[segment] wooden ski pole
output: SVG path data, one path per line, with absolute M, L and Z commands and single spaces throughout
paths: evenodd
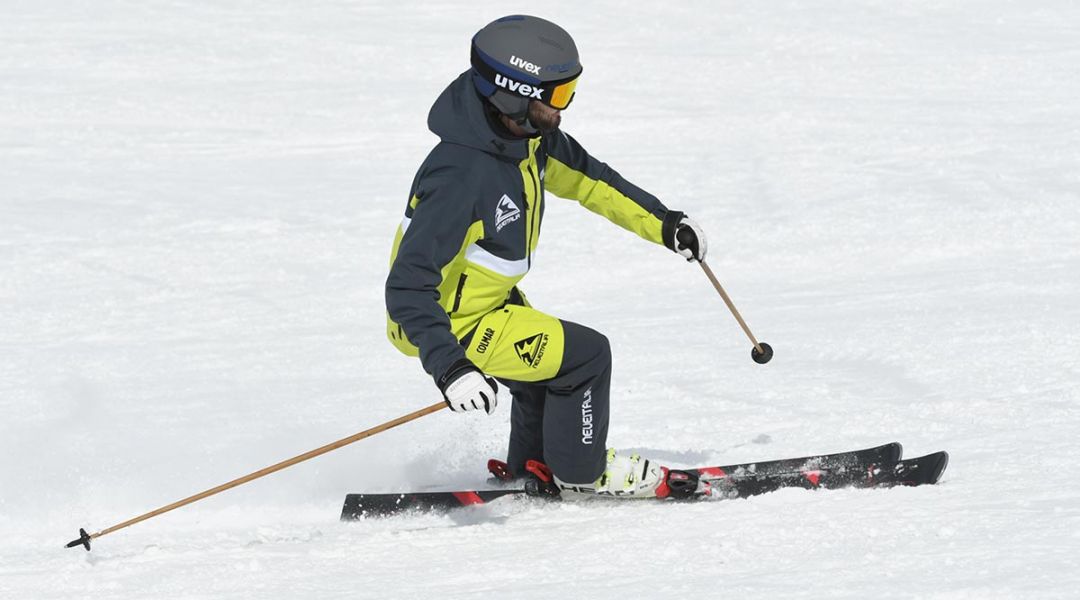
M 771 360 L 773 353 L 772 347 L 762 341 L 760 344 L 752 333 L 740 314 L 714 274 L 711 269 L 703 259 L 699 263 L 704 272 L 731 312 L 747 336 L 753 344 L 753 348 L 751 354 L 753 360 L 760 364 L 764 364 Z
M 90 541 L 116 531 L 233 488 L 324 454 L 432 413 L 447 407 L 445 402 L 441 401 L 435 404 L 334 442 L 262 469 L 131 519 L 89 535 L 84 529 L 80 528 L 80 537 L 68 543 L 66 547 L 70 548 L 82 545 L 88 552 L 90 548 Z

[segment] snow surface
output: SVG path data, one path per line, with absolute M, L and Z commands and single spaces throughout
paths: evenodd
M 1074 467 L 1080 428 L 1080 4 L 1067 0 L 759 2 L 601 3 L 259 1 L 81 2 L 4 0 L 0 10 L 0 598 L 494 597 L 951 598 L 1080 598 L 1080 488 Z M 606 332 L 615 349 L 612 443 L 678 465 L 765 459 L 902 441 L 909 456 L 947 448 L 953 461 L 939 487 L 818 493 L 789 490 L 750 500 L 687 505 L 537 506 L 511 500 L 456 514 L 339 523 L 344 493 L 482 485 L 484 459 L 504 452 L 508 409 L 491 418 L 442 412 L 227 493 L 97 540 L 93 552 L 61 549 L 80 526 L 96 530 L 439 400 L 418 363 L 397 354 L 383 337 L 383 284 L 391 239 L 415 170 L 435 140 L 424 125 L 429 103 L 466 64 L 468 37 L 494 16 L 541 11 L 576 35 L 585 65 L 584 78 L 563 125 L 599 157 L 702 224 L 710 235 L 710 263 L 756 333 L 776 348 L 776 359 L 764 368 L 749 361 L 749 344 L 700 270 L 569 203 L 551 199 L 538 262 L 524 285 L 536 306 Z

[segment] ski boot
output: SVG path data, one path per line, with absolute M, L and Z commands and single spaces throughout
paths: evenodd
M 574 499 L 599 496 L 635 498 L 653 498 L 678 500 L 715 495 L 716 490 L 709 481 L 700 480 L 697 472 L 670 469 L 656 464 L 635 454 L 628 456 L 619 456 L 614 449 L 609 449 L 607 458 L 608 466 L 599 479 L 591 484 L 570 484 L 557 479 L 546 464 L 532 459 L 526 462 L 525 469 L 529 474 L 524 485 L 526 494 L 547 499 L 559 499 L 564 491 Z M 488 463 L 488 469 L 492 476 L 490 484 L 506 486 L 520 479 L 513 477 L 506 462 L 492 458 Z M 615 485 L 621 481 L 622 487 Z
M 578 484 L 565 482 L 554 476 L 554 482 L 564 496 L 569 498 L 604 497 L 633 498 L 683 499 L 711 494 L 711 484 L 700 480 L 696 472 L 669 469 L 635 454 L 628 455 L 620 454 L 614 449 L 609 449 L 607 455 L 607 464 L 605 470 L 597 480 L 589 484 Z

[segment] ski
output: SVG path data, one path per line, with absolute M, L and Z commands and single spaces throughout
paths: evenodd
M 925 456 L 897 461 L 856 464 L 806 469 L 798 472 L 763 474 L 750 474 L 723 476 L 700 480 L 711 486 L 709 496 L 724 498 L 744 498 L 763 494 L 785 488 L 822 489 L 858 488 L 880 488 L 885 487 L 930 485 L 938 482 L 948 464 L 949 456 L 947 452 L 939 451 Z
M 345 499 L 340 520 L 353 520 L 371 516 L 387 516 L 406 511 L 429 512 L 440 512 L 467 506 L 483 504 L 504 496 L 525 494 L 525 488 L 507 488 L 494 490 L 403 493 L 348 494 Z
M 936 482 L 947 463 L 947 455 L 934 476 L 930 477 L 935 468 L 926 457 L 901 462 L 902 446 L 894 442 L 871 448 L 825 455 L 689 469 L 680 472 L 695 474 L 703 482 L 701 494 L 727 498 L 746 497 L 788 487 L 818 488 L 855 487 L 870 487 L 901 484 L 914 485 Z M 526 494 L 525 488 L 509 487 L 489 490 L 403 493 L 347 494 L 341 514 L 342 520 L 351 520 L 369 516 L 383 516 L 411 510 L 421 512 L 444 511 L 465 506 L 483 504 L 504 496 Z
M 897 462 L 901 459 L 903 447 L 898 441 L 866 449 L 822 455 L 817 455 L 798 458 L 763 461 L 720 466 L 704 467 L 694 469 L 702 479 L 712 479 L 720 477 L 748 475 L 766 476 L 800 472 L 811 469 L 836 468 L 847 466 Z

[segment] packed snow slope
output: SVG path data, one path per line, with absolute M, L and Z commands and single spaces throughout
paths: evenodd
M 762 2 L 586 3 L 261 1 L 71 2 L 41 0 L 0 5 L 0 588 L 1 598 L 640 598 L 691 594 L 731 598 L 1066 598 L 1080 590 L 1080 484 L 1076 475 L 1080 409 L 1080 4 L 1067 0 Z M 438 413 L 273 476 L 97 540 L 93 553 L 61 548 L 82 526 L 94 531 L 439 400 L 429 376 L 385 342 L 383 292 L 389 249 L 416 168 L 435 141 L 424 125 L 429 104 L 467 64 L 468 38 L 487 21 L 512 11 L 542 12 L 576 36 L 586 70 L 563 126 L 597 156 L 706 227 L 711 264 L 757 335 L 777 349 L 767 367 L 749 360 L 750 345 L 699 269 L 570 203 L 550 197 L 540 253 L 524 286 L 535 306 L 607 333 L 615 349 L 611 443 L 675 465 L 720 463 L 828 452 L 901 440 L 910 456 L 946 448 L 953 460 L 939 487 L 811 493 L 794 489 L 744 501 L 695 504 L 541 505 L 510 501 L 456 514 L 339 523 L 345 493 L 483 485 L 485 458 L 502 455 L 509 426 L 506 403 L 494 417 Z

